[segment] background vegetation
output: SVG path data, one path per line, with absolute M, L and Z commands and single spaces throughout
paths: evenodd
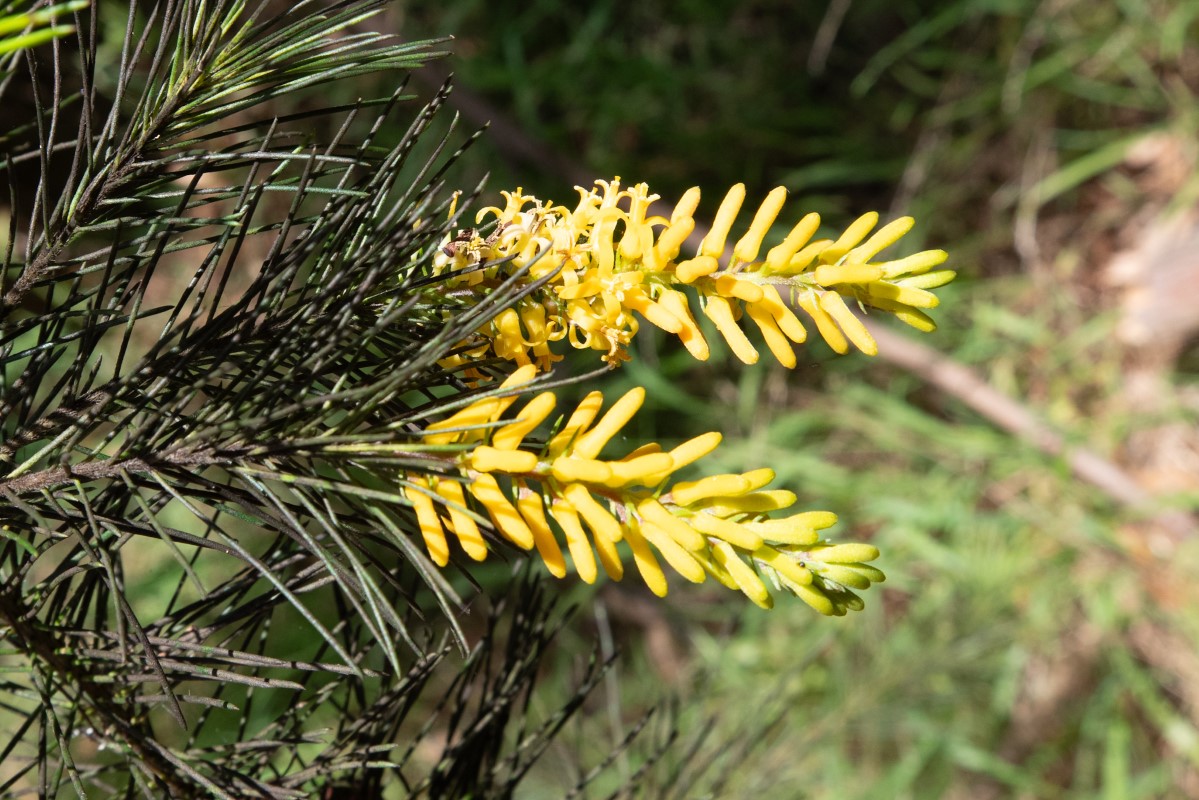
M 1190 512 L 1199 506 L 1199 265 L 1195 203 L 1199 193 L 1199 1 L 969 0 L 926 2 L 741 0 L 665 3 L 451 0 L 401 3 L 370 26 L 415 39 L 453 33 L 453 58 L 418 70 L 413 81 L 430 96 L 451 69 L 457 76 L 451 101 L 472 125 L 491 120 L 491 131 L 449 172 L 446 183 L 468 189 L 489 172 L 489 192 L 522 185 L 543 197 L 570 199 L 573 184 L 618 174 L 671 198 L 700 183 L 710 213 L 729 184 L 744 180 L 753 198 L 782 183 L 793 192 L 787 213 L 819 210 L 833 229 L 868 209 L 918 218 L 906 247 L 946 247 L 961 278 L 946 290 L 932 347 L 950 360 L 839 357 L 814 341 L 794 372 L 765 364 L 744 372 L 726 356 L 703 367 L 643 334 L 639 357 L 608 381 L 607 392 L 638 382 L 650 390 L 639 433 L 665 442 L 715 428 L 726 432 L 729 470 L 768 464 L 811 506 L 838 510 L 844 527 L 882 547 L 889 579 L 860 614 L 828 622 L 794 601 L 767 614 L 726 594 L 681 585 L 662 603 L 632 585 L 549 585 L 581 608 L 542 663 L 514 657 L 504 669 L 540 678 L 544 690 L 529 703 L 546 718 L 582 683 L 600 682 L 578 718 L 531 769 L 519 796 L 559 798 L 595 765 L 603 768 L 586 791 L 597 798 L 630 778 L 649 797 L 1181 798 L 1199 796 L 1199 629 L 1193 573 L 1199 563 Z M 1068 455 L 1055 454 L 941 366 L 965 367 L 995 393 L 1116 469 L 1135 490 L 1095 486 Z M 367 76 L 325 101 L 346 103 L 395 88 L 390 77 Z M 430 726 L 409 755 L 416 764 L 437 765 L 444 727 Z M 672 693 L 678 703 L 652 716 L 639 751 L 618 752 L 647 710 Z M 496 593 L 511 583 L 508 566 L 486 567 L 474 577 Z M 431 688 L 416 710 L 432 714 L 453 686 L 420 676 Z M 585 658 L 597 642 L 601 658 L 622 651 L 613 669 L 600 677 Z M 679 747 L 647 766 L 674 726 L 683 733 Z M 147 582 L 133 601 L 152 605 L 160 588 Z M 481 614 L 464 622 L 472 639 L 487 629 Z M 124 10 L 104 7 L 105 24 L 122 26 Z M 378 141 L 390 147 L 404 134 L 399 122 Z M 434 136 L 415 144 L 418 164 Z
M 693 708 L 714 712 L 717 738 L 736 738 L 768 708 L 776 722 L 731 758 L 733 772 L 719 796 L 826 797 L 1199 797 L 1199 657 L 1195 609 L 1193 520 L 1167 527 L 1161 512 L 1194 509 L 1199 498 L 1199 380 L 1195 346 L 1199 269 L 1194 243 L 1199 75 L 1199 4 L 1192 2 L 843 2 L 459 2 L 407 5 L 396 18 L 409 33 L 453 32 L 459 110 L 494 123 L 469 165 L 492 170 L 492 187 L 521 185 L 557 199 L 590 175 L 647 181 L 667 198 L 698 182 L 711 209 L 729 184 L 744 180 L 754 197 L 781 183 L 792 191 L 791 210 L 819 210 L 834 228 L 866 209 L 917 216 L 911 247 L 947 247 L 961 276 L 937 314 L 942 330 L 926 341 L 1078 445 L 1108 459 L 1154 499 L 1137 511 L 1077 475 L 1068 459 L 1048 453 L 969 402 L 967 387 L 930 381 L 930 372 L 859 357 L 834 359 L 817 343 L 794 372 L 715 360 L 703 370 L 650 346 L 616 380 L 645 383 L 660 413 L 647 432 L 666 437 L 718 427 L 743 440 L 728 467 L 769 463 L 810 502 L 837 509 L 856 532 L 874 531 L 891 578 L 865 614 L 825 625 L 797 606 L 762 614 L 687 586 L 669 606 L 647 604 L 631 590 L 608 586 L 596 598 L 628 651 L 619 671 L 623 714 L 668 684 Z

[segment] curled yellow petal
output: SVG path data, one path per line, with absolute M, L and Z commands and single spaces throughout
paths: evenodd
M 863 323 L 849 309 L 840 295 L 833 292 L 827 292 L 820 299 L 820 305 L 837 323 L 850 341 L 862 352 L 868 355 L 877 355 L 878 351 L 876 342 Z
M 743 363 L 750 364 L 757 363 L 759 355 L 735 321 L 730 303 L 722 296 L 709 296 L 704 307 L 704 312 L 716 325 L 719 331 L 728 343 L 733 352 Z
M 713 221 L 710 231 L 701 244 L 700 255 L 719 258 L 723 253 L 727 236 L 745 198 L 746 193 L 745 184 L 739 183 L 731 187 L 722 202 Z
M 516 545 L 526 550 L 533 548 L 535 541 L 533 534 L 523 519 L 509 501 L 493 476 L 485 473 L 479 476 L 469 485 L 469 490 L 488 512 L 497 530 Z

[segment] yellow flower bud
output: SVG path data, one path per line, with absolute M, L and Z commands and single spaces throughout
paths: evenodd
M 683 577 L 694 583 L 703 583 L 706 579 L 707 574 L 701 565 L 689 552 L 679 545 L 675 538 L 649 521 L 642 521 L 640 531 L 644 536 L 658 551 L 671 567 Z
M 807 336 L 806 330 L 790 308 L 785 304 L 774 286 L 768 284 L 763 286 L 763 298 L 760 304 L 769 310 L 778 325 L 779 329 L 792 341 L 796 343 L 803 343 Z
M 585 486 L 576 483 L 565 486 L 561 493 L 583 518 L 594 533 L 597 543 L 601 538 L 613 543 L 620 541 L 623 537 L 621 526 L 612 514 L 593 498 Z
M 669 227 L 661 233 L 654 248 L 655 257 L 660 264 L 665 264 L 675 259 L 683 245 L 694 230 L 695 224 L 694 220 L 688 216 L 676 221 L 672 221 Z
M 566 500 L 555 500 L 550 507 L 550 513 L 562 528 L 565 534 L 569 551 L 580 579 L 589 584 L 594 583 L 598 574 L 594 555 L 574 508 Z
M 654 486 L 675 469 L 673 460 L 668 453 L 650 453 L 634 459 L 606 462 L 611 470 L 611 478 L 604 484 L 610 488 L 617 489 L 638 483 L 648 486 Z
M 672 225 L 685 218 L 689 218 L 693 217 L 701 197 L 701 192 L 699 187 L 691 187 L 684 194 L 676 205 L 671 215 L 670 222 Z
M 868 355 L 877 355 L 878 351 L 876 342 L 864 325 L 849 309 L 840 295 L 833 292 L 827 292 L 820 299 L 820 305 L 838 324 L 850 341 L 862 352 Z
M 648 588 L 656 595 L 663 598 L 667 595 L 668 585 L 664 574 L 655 556 L 640 531 L 638 526 L 634 524 L 627 527 L 625 534 L 625 538 L 629 545 L 632 552 L 635 565 Z
M 835 242 L 825 251 L 821 255 L 822 260 L 829 264 L 838 261 L 852 249 L 856 247 L 877 224 L 879 216 L 876 212 L 869 212 L 856 219 Z
M 432 561 L 440 567 L 447 566 L 449 558 L 449 549 L 444 530 L 432 499 L 426 492 L 414 487 L 404 486 L 402 492 L 411 503 L 417 518 L 418 526 Z M 409 476 L 409 480 L 417 486 L 427 490 L 428 482 L 416 476 Z
M 867 264 L 841 264 L 837 265 L 822 265 L 816 268 L 813 273 L 813 280 L 822 286 L 830 286 L 838 284 L 864 284 L 880 280 L 883 276 L 883 269 L 877 265 Z
M 809 549 L 808 554 L 813 561 L 820 561 L 826 563 L 845 563 L 868 562 L 878 558 L 880 554 L 877 548 L 871 545 L 859 543 L 845 543 Z
M 740 279 L 730 274 L 724 274 L 715 279 L 715 291 L 724 297 L 740 299 L 748 303 L 758 303 L 763 297 L 763 291 L 761 287 L 748 281 Z
M 669 453 L 673 461 L 674 469 L 680 469 L 713 452 L 722 440 L 722 434 L 718 432 L 708 432 L 686 441 L 672 449 Z
M 933 308 L 939 305 L 939 298 L 933 293 L 917 288 L 890 283 L 876 282 L 866 286 L 865 290 L 872 302 L 874 298 L 885 300 L 916 308 Z
M 683 322 L 661 304 L 650 299 L 641 292 L 630 292 L 626 294 L 623 302 L 624 306 L 639 313 L 656 326 L 670 333 L 677 334 L 683 329 Z
M 603 417 L 591 430 L 579 437 L 572 450 L 573 454 L 581 458 L 595 458 L 611 438 L 623 428 L 642 406 L 645 398 L 645 391 L 643 387 L 635 387 L 629 391 L 610 407 Z
M 817 570 L 823 578 L 833 581 L 847 587 L 863 590 L 870 588 L 871 581 L 859 572 L 844 566 L 836 564 L 827 564 Z
M 767 467 L 742 474 L 725 474 L 709 476 L 695 481 L 680 482 L 671 488 L 671 497 L 673 502 L 681 506 L 687 506 L 706 498 L 736 496 L 743 495 L 764 486 L 774 479 L 774 472 Z
M 904 258 L 882 263 L 878 265 L 884 269 L 884 278 L 891 279 L 905 275 L 915 275 L 922 274 L 943 263 L 948 259 L 948 252 L 939 249 L 920 252 Z
M 768 610 L 773 607 L 773 599 L 764 583 L 751 567 L 742 560 L 729 544 L 722 542 L 717 542 L 713 544 L 712 552 L 718 564 L 726 570 L 736 583 L 738 587 L 752 602 L 761 607 Z
M 837 610 L 833 603 L 824 592 L 813 586 L 805 585 L 795 585 L 790 587 L 794 594 L 819 613 L 826 616 L 835 616 Z
M 749 552 L 757 550 L 763 543 L 763 539 L 757 534 L 743 525 L 729 520 L 720 518 L 705 512 L 700 512 L 691 517 L 689 521 L 694 528 L 704 534 L 716 537 Z
M 797 359 L 794 350 L 790 341 L 783 333 L 771 312 L 764 304 L 757 303 L 746 306 L 748 315 L 758 327 L 768 348 L 780 364 L 790 369 L 796 367 Z
M 503 450 L 513 450 L 520 445 L 528 434 L 546 419 L 555 407 L 557 399 L 553 392 L 544 392 L 534 397 L 523 409 L 516 420 L 500 428 L 493 433 L 491 441 L 494 447 Z
M 533 471 L 537 468 L 538 458 L 536 454 L 527 451 L 507 450 L 501 450 L 490 446 L 480 445 L 473 450 L 467 460 L 469 468 L 481 472 L 527 473 Z
M 604 462 L 592 459 L 569 457 L 559 457 L 552 462 L 551 473 L 555 479 L 563 483 L 581 482 L 585 483 L 604 484 L 613 478 L 611 468 Z
M 592 391 L 578 405 L 564 426 L 549 442 L 548 450 L 551 455 L 562 453 L 570 444 L 579 432 L 590 424 L 598 413 L 603 403 L 603 394 L 597 391 Z
M 810 291 L 799 293 L 797 301 L 802 309 L 813 319 L 821 336 L 836 353 L 843 354 L 848 353 L 848 344 L 844 335 L 824 308 L 819 304 L 814 293 Z
M 683 323 L 677 334 L 680 340 L 691 355 L 698 360 L 705 361 L 709 358 L 710 353 L 708 345 L 690 312 L 686 295 L 678 291 L 668 289 L 662 292 L 659 303 Z
M 744 200 L 746 192 L 744 184 L 739 183 L 731 187 L 722 202 L 713 221 L 710 231 L 701 244 L 700 249 L 700 255 L 720 258 L 723 253 L 727 236 Z
M 714 322 L 734 353 L 744 364 L 755 364 L 758 360 L 758 354 L 735 321 L 730 303 L 722 296 L 709 296 L 704 307 L 704 313 Z
M 716 257 L 702 255 L 676 264 L 675 275 L 681 282 L 689 284 L 700 278 L 716 272 L 719 268 L 719 263 Z
M 697 551 L 705 548 L 705 541 L 702 536 L 683 521 L 669 512 L 664 506 L 655 499 L 647 498 L 639 503 L 636 508 L 638 515 L 647 523 L 651 524 L 669 535 L 681 546 L 688 550 Z
M 776 219 L 786 199 L 787 193 L 785 187 L 776 187 L 767 196 L 758 209 L 748 231 L 734 247 L 733 256 L 734 263 L 745 263 L 754 261 L 758 254 L 762 240 Z
M 551 575 L 558 578 L 563 578 L 566 572 L 565 561 L 558 543 L 549 526 L 544 514 L 544 508 L 540 494 L 527 490 L 523 483 L 518 483 L 519 496 L 517 502 L 517 507 L 533 534 L 538 553 Z
M 768 251 L 766 262 L 767 272 L 775 273 L 787 271 L 789 263 L 799 250 L 808 242 L 818 229 L 820 224 L 820 215 L 813 212 L 806 215 L 794 226 L 782 243 Z
M 914 219 L 908 215 L 894 220 L 878 230 L 860 245 L 852 249 L 846 256 L 846 264 L 861 264 L 867 262 L 881 251 L 895 243 L 910 231 L 914 224 Z
M 952 270 L 938 270 L 938 271 L 906 277 L 896 281 L 897 285 L 913 288 L 928 290 L 938 288 L 951 282 L 956 278 L 957 273 Z
M 795 503 L 797 498 L 793 492 L 786 490 L 770 490 L 757 492 L 738 497 L 723 497 L 702 501 L 697 505 L 720 517 L 730 517 L 740 513 L 761 513 L 779 510 L 789 507 Z
M 765 545 L 753 553 L 753 558 L 768 565 L 789 581 L 797 585 L 809 585 L 813 579 L 811 571 L 800 565 L 796 559 L 789 554 L 778 550 L 769 545 Z
M 475 561 L 485 561 L 488 552 L 485 542 L 475 522 L 465 510 L 465 499 L 461 484 L 452 480 L 442 479 L 437 482 L 436 491 L 444 500 L 449 514 L 450 530 L 455 534 L 467 555 Z
M 533 548 L 535 541 L 532 532 L 507 498 L 492 475 L 484 473 L 476 478 L 474 482 L 469 486 L 469 490 L 488 512 L 497 530 L 516 545 L 526 550 Z

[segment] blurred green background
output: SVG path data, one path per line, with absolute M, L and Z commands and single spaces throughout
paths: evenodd
M 683 793 L 667 794 L 671 770 L 660 764 L 644 777 L 645 796 L 813 798 L 1199 798 L 1199 663 L 1195 541 L 1163 529 L 1154 513 L 1195 509 L 1199 499 L 1199 243 L 1195 211 L 1199 115 L 1199 2 L 997 0 L 928 2 L 733 0 L 564 3 L 554 0 L 406 3 L 390 20 L 407 37 L 453 33 L 455 57 L 417 77 L 427 91 L 452 69 L 456 103 L 469 124 L 491 117 L 493 130 L 464 158 L 460 186 L 490 171 L 489 193 L 521 185 L 542 197 L 570 203 L 577 181 L 619 175 L 672 199 L 698 183 L 709 215 L 732 182 L 744 181 L 752 199 L 781 184 L 791 190 L 787 219 L 818 210 L 832 230 L 870 209 L 919 221 L 903 248 L 944 247 L 962 277 L 943 293 L 939 332 L 922 340 L 1061 432 L 1069 443 L 1098 451 L 1155 499 L 1134 512 L 964 402 L 961 392 L 880 358 L 834 357 L 822 343 L 809 344 L 794 372 L 767 364 L 745 370 L 725 355 L 699 366 L 667 342 L 642 336 L 639 356 L 604 387 L 614 393 L 635 382 L 650 388 L 639 434 L 665 441 L 716 428 L 726 433 L 723 468 L 768 466 L 810 506 L 840 512 L 844 535 L 878 544 L 889 579 L 858 615 L 826 621 L 795 600 L 767 614 L 717 588 L 677 585 L 666 604 L 650 602 L 634 585 L 608 586 L 588 595 L 573 634 L 580 648 L 609 635 L 625 652 L 609 694 L 565 747 L 607 753 L 620 727 L 666 692 L 681 696 L 685 736 L 708 732 L 698 763 L 711 769 Z M 528 797 L 558 797 L 573 784 L 568 758 L 551 753 L 528 785 Z

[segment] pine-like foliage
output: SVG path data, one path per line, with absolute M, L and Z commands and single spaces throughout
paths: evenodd
M 439 178 L 454 156 L 448 138 L 424 137 L 449 88 L 423 109 L 403 95 L 329 106 L 340 79 L 379 72 L 392 85 L 437 52 L 438 42 L 401 43 L 364 25 L 383 5 L 372 0 L 294 4 L 237 0 L 132 1 L 126 9 L 3 3 L 0 163 L 8 188 L 0 310 L 0 662 L 0 796 L 255 797 L 377 797 L 387 780 L 416 796 L 506 796 L 597 680 L 603 665 L 593 664 L 570 703 L 540 726 L 524 722 L 525 705 L 553 630 L 551 609 L 535 582 L 523 583 L 473 646 L 457 623 L 462 601 L 411 536 L 416 521 L 393 476 L 429 469 L 419 452 L 363 456 L 347 445 L 404 441 L 456 402 L 466 386 L 439 362 L 513 295 L 458 299 L 439 290 L 428 263 L 454 222 Z M 439 760 L 413 755 L 427 739 L 443 744 Z M 419 699 L 431 684 L 441 700 Z

